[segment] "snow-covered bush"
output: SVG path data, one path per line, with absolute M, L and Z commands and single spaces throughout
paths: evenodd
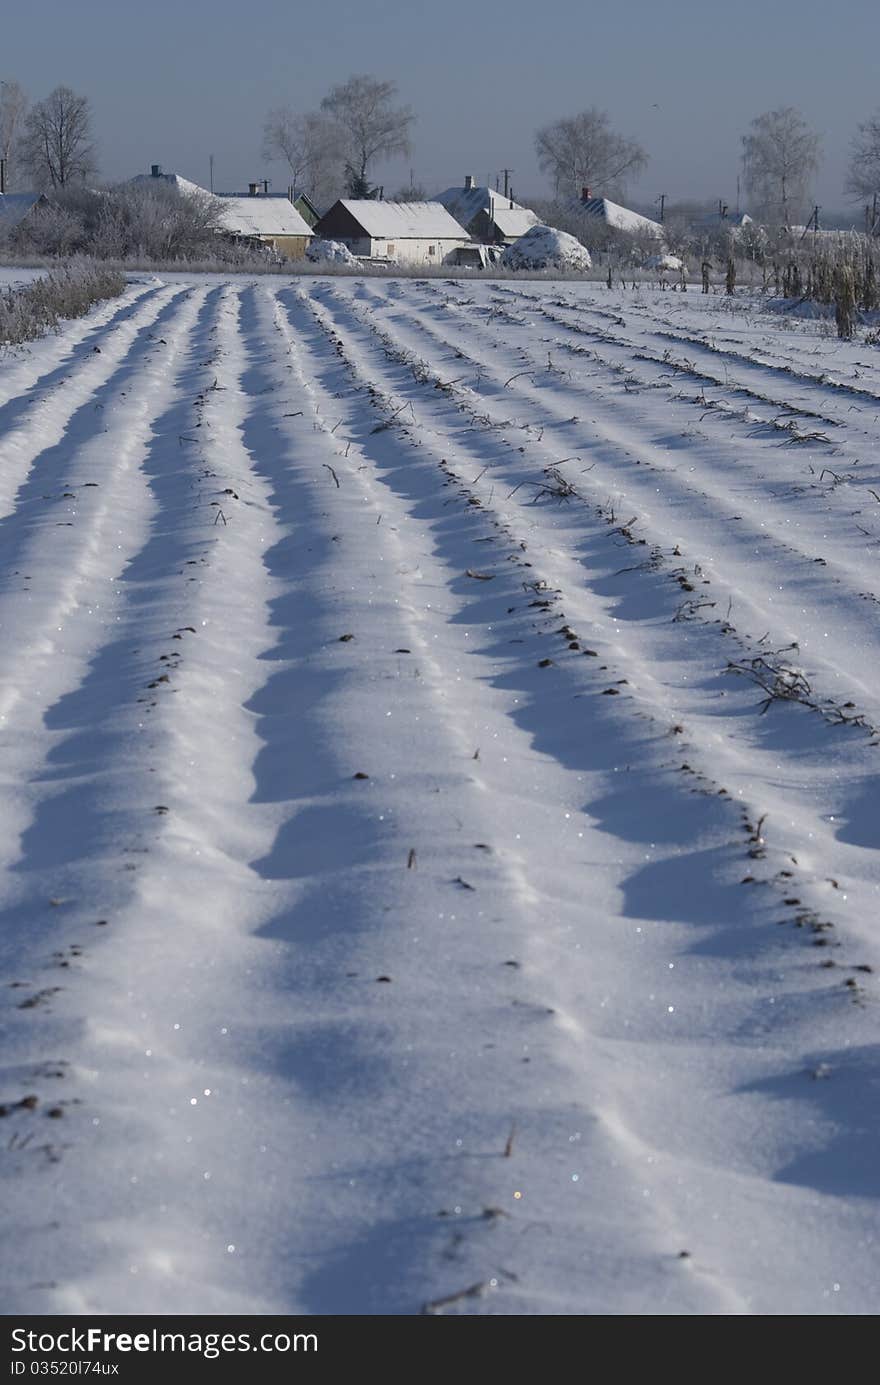
M 16 228 L 8 240 L 9 248 L 20 253 L 65 256 L 80 254 L 108 260 L 162 263 L 214 259 L 232 263 L 255 262 L 264 257 L 263 247 L 246 245 L 223 233 L 221 200 L 204 193 L 184 194 L 159 179 L 142 183 L 126 183 L 100 190 L 79 187 L 55 191 L 47 203 L 35 208 Z
M 539 224 L 528 231 L 504 251 L 500 263 L 503 268 L 514 270 L 538 270 L 553 269 L 575 272 L 589 270 L 592 264 L 589 252 L 574 236 L 550 226 Z
M 667 272 L 679 273 L 685 269 L 683 260 L 678 256 L 671 254 L 663 254 L 650 256 L 645 262 L 644 268 Z

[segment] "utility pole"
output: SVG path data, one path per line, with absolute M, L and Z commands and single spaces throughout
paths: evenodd
M 504 195 L 506 199 L 509 195 L 509 180 L 510 176 L 514 170 L 506 168 L 502 169 L 504 180 Z
M 663 224 L 665 216 L 665 202 L 667 199 L 667 194 L 660 194 L 657 200 L 660 202 L 660 223 Z
M 210 178 L 209 185 L 212 195 L 214 191 L 214 155 L 210 154 L 209 158 Z
M 6 158 L 0 158 L 0 194 L 4 194 L 6 189 Z
M 818 234 L 819 228 L 819 213 L 821 209 L 820 205 L 815 205 L 810 218 L 800 238 L 802 242 L 810 230 L 813 229 L 814 236 Z

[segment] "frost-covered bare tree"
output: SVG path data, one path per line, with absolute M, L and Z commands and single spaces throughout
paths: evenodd
M 807 124 L 801 113 L 795 107 L 785 107 L 759 115 L 751 122 L 749 133 L 742 137 L 744 181 L 754 211 L 773 226 L 788 227 L 803 214 L 820 161 L 820 137 Z
M 142 183 L 127 183 L 111 188 L 101 195 L 98 213 L 91 226 L 90 252 L 104 259 L 149 258 L 160 262 L 202 258 L 217 252 L 218 236 L 222 229 L 222 200 L 203 192 L 183 193 L 159 180 L 148 180 Z
M 430 200 L 429 193 L 423 184 L 411 182 L 401 186 L 397 191 L 392 194 L 392 200 L 405 203 L 414 202 L 422 202 Z
M 321 111 L 296 114 L 289 106 L 271 110 L 264 123 L 262 152 L 267 159 L 279 159 L 287 163 L 295 196 L 306 191 L 317 207 L 326 207 L 341 194 L 344 182 L 345 140 L 339 124 L 329 115 Z
M 87 97 L 77 94 L 68 87 L 60 85 L 45 99 L 32 107 L 25 120 L 22 154 L 36 187 L 48 190 L 85 182 L 96 170 L 95 146 L 92 139 L 90 106 Z
M 397 91 L 396 83 L 361 74 L 352 76 L 343 84 L 335 86 L 321 103 L 322 109 L 334 119 L 343 134 L 349 188 L 362 188 L 367 185 L 369 168 L 377 159 L 409 154 L 411 149 L 410 134 L 416 117 L 408 106 L 395 106 Z
M 880 107 L 873 115 L 857 127 L 857 133 L 852 142 L 852 153 L 846 183 L 846 191 L 860 198 L 871 198 L 876 194 L 880 194 Z
M 28 103 L 27 96 L 18 82 L 13 80 L 2 80 L 0 84 L 0 156 L 4 161 L 6 191 L 14 190 L 20 185 L 20 144 Z
M 611 129 L 608 115 L 594 107 L 573 116 L 560 119 L 536 131 L 535 144 L 539 166 L 552 182 L 556 196 L 577 195 L 585 185 L 598 195 L 621 195 L 628 179 L 643 170 L 648 162 L 647 152 L 634 140 L 620 135 Z

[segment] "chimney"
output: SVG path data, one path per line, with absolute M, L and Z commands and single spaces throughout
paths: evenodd
M 465 176 L 464 183 L 464 190 L 473 190 L 475 186 L 474 176 L 469 174 Z
M 259 195 L 260 184 L 254 181 L 249 183 L 249 194 L 251 197 L 255 197 Z
M 269 180 L 267 179 L 262 180 L 263 190 L 264 194 L 268 197 L 269 189 Z
M 510 195 L 509 209 L 514 209 L 514 199 L 513 190 L 511 186 Z
M 154 178 L 158 178 L 162 176 L 162 170 L 160 164 L 151 164 L 151 176 Z
M 591 190 L 589 186 L 582 186 L 581 197 L 582 202 L 588 202 L 591 198 Z

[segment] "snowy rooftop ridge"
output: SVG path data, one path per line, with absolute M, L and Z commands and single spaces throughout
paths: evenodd
M 632 233 L 645 233 L 660 238 L 664 235 L 663 227 L 658 223 L 606 198 L 595 197 L 584 200 L 579 198 L 575 206 L 582 214 L 602 220 L 608 225 L 620 230 Z
M 500 211 L 526 213 L 530 219 L 524 230 L 537 223 L 538 218 L 528 209 L 517 203 L 509 196 L 485 186 L 475 187 L 459 187 L 450 187 L 436 196 L 435 200 L 443 205 L 447 210 L 464 228 L 482 211 L 490 211 L 497 222 L 497 215 Z
M 418 202 L 400 202 L 365 199 L 341 199 L 339 205 L 345 208 L 372 239 L 451 239 L 460 241 L 467 239 L 463 228 L 438 201 Z
M 539 224 L 539 218 L 529 209 L 517 207 L 511 209 L 507 207 L 501 207 L 492 213 L 492 221 L 502 235 L 508 238 L 518 238 L 525 234 L 533 227 Z
M 221 220 L 226 230 L 236 234 L 259 236 L 313 236 L 313 230 L 286 197 L 245 196 L 224 196 L 218 199 L 221 205 Z
M 193 196 L 198 195 L 208 197 L 212 195 L 209 190 L 187 179 L 176 173 L 161 173 L 155 174 L 139 174 L 129 180 L 132 184 L 141 185 L 154 185 L 162 183 L 167 186 L 175 187 L 179 194 Z

